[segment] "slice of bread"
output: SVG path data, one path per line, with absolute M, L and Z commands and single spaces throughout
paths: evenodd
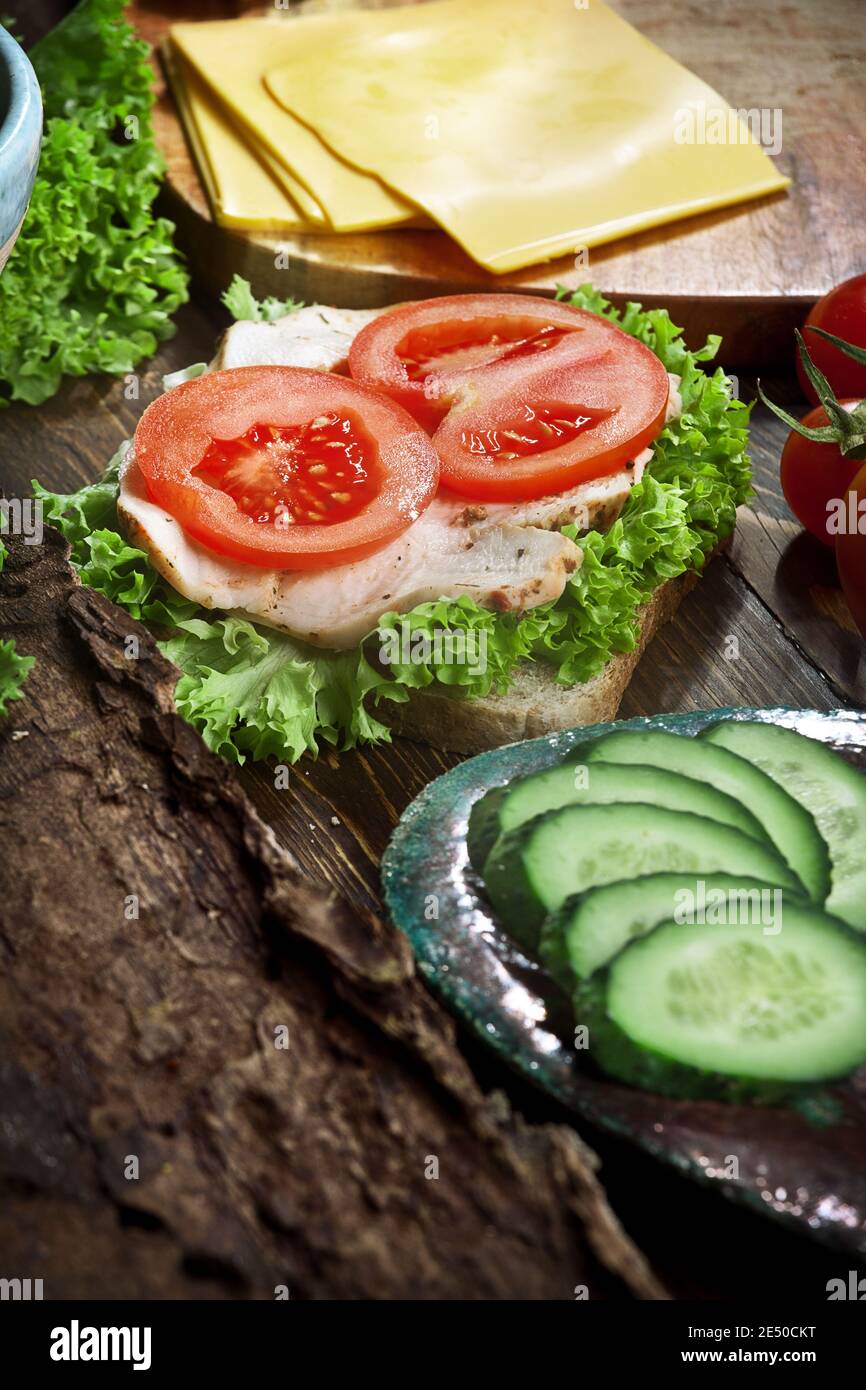
M 614 655 L 598 675 L 582 685 L 568 687 L 556 682 L 553 669 L 544 663 L 522 662 L 506 694 L 466 700 L 454 699 L 440 685 L 413 692 L 405 705 L 384 701 L 376 708 L 376 717 L 388 723 L 394 732 L 447 751 L 472 754 L 520 740 L 614 719 L 632 674 L 648 643 L 663 624 L 670 620 L 701 575 L 691 571 L 661 585 L 639 612 L 640 637 L 635 650 Z

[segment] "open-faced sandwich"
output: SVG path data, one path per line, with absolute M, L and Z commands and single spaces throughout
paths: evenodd
M 36 491 L 69 539 L 79 575 L 156 629 L 166 653 L 181 668 L 177 707 L 223 755 L 293 759 L 325 742 L 342 746 L 387 738 L 391 726 L 445 748 L 472 751 L 533 734 L 613 716 L 642 647 L 734 525 L 736 507 L 748 497 L 747 408 L 733 399 L 723 372 L 708 376 L 697 363 L 715 355 L 718 339 L 692 354 L 665 312 L 629 306 L 621 316 L 588 287 L 555 301 L 520 295 L 460 295 L 375 310 L 352 311 L 255 301 L 243 281 L 235 281 L 225 300 L 236 316 L 214 359 L 169 378 L 99 482 L 70 497 Z

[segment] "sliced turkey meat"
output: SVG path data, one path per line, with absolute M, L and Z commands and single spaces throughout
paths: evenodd
M 641 480 L 646 466 L 652 457 L 652 449 L 645 449 L 624 469 L 612 475 L 582 484 L 567 492 L 536 500 L 516 503 L 467 503 L 465 498 L 440 492 L 436 502 L 450 510 L 452 526 L 484 526 L 513 525 L 551 530 L 570 525 L 576 526 L 581 533 L 591 529 L 607 530 L 619 515 L 631 489 Z
M 347 310 L 311 304 L 271 322 L 239 321 L 229 328 L 222 339 L 211 369 L 215 370 L 256 365 L 281 365 L 336 372 L 346 369 L 349 348 L 355 336 L 366 324 L 380 315 L 384 310 Z
M 558 598 L 583 557 L 579 547 L 558 532 L 513 525 L 453 526 L 453 507 L 436 499 L 403 535 L 378 552 L 352 564 L 316 571 L 273 571 L 229 561 L 191 540 L 172 516 L 149 500 L 130 449 L 122 467 L 118 510 L 131 542 L 146 550 L 154 566 L 177 591 L 206 608 L 232 610 L 317 645 L 334 649 L 352 648 L 373 629 L 385 611 L 408 611 L 425 601 L 469 595 L 481 606 L 504 611 L 523 611 Z

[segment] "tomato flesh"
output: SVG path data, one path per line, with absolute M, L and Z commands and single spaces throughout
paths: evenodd
M 232 498 L 240 510 L 260 524 L 332 525 L 349 520 L 375 499 L 381 488 L 381 475 L 374 443 L 360 424 L 349 416 L 331 413 L 291 428 L 257 423 L 238 439 L 213 439 L 193 475 Z
M 384 547 L 415 521 L 436 493 L 440 465 L 429 438 L 411 417 L 392 402 L 341 376 L 299 368 L 265 366 L 236 368 L 201 375 L 160 396 L 145 410 L 133 438 L 134 459 L 150 500 L 166 509 L 195 541 L 224 556 L 263 568 L 297 570 L 345 565 Z
M 651 443 L 664 425 L 670 383 L 663 365 L 650 349 L 600 316 L 559 303 L 524 295 L 464 295 L 399 306 L 364 327 L 351 346 L 348 363 L 353 378 L 383 392 L 409 410 L 431 435 L 441 463 L 441 482 L 452 491 L 479 500 L 522 501 L 554 494 L 615 471 Z
M 539 328 L 533 320 L 525 321 L 516 318 L 511 320 L 477 320 L 468 333 L 464 323 L 440 324 L 412 331 L 395 348 L 396 356 L 405 367 L 410 382 L 422 381 L 432 372 L 451 373 L 489 365 L 495 362 L 528 358 L 555 346 L 573 329 L 549 323 Z
M 585 430 L 600 423 L 611 413 L 563 404 L 531 404 L 526 403 L 512 418 L 505 418 L 498 428 L 482 431 L 460 430 L 460 446 L 471 454 L 488 457 L 505 464 L 517 459 L 541 454 L 566 446 Z

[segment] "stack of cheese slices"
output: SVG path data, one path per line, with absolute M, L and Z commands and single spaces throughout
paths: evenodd
M 223 225 L 253 231 L 350 233 L 375 229 L 442 228 L 478 264 L 498 275 L 565 255 L 665 222 L 776 191 L 787 183 L 718 94 L 597 0 L 585 8 L 569 0 L 434 0 L 423 4 L 297 18 L 278 11 L 270 18 L 175 24 L 165 47 L 170 78 L 216 218 Z M 707 143 L 700 132 L 731 115 L 739 138 Z

